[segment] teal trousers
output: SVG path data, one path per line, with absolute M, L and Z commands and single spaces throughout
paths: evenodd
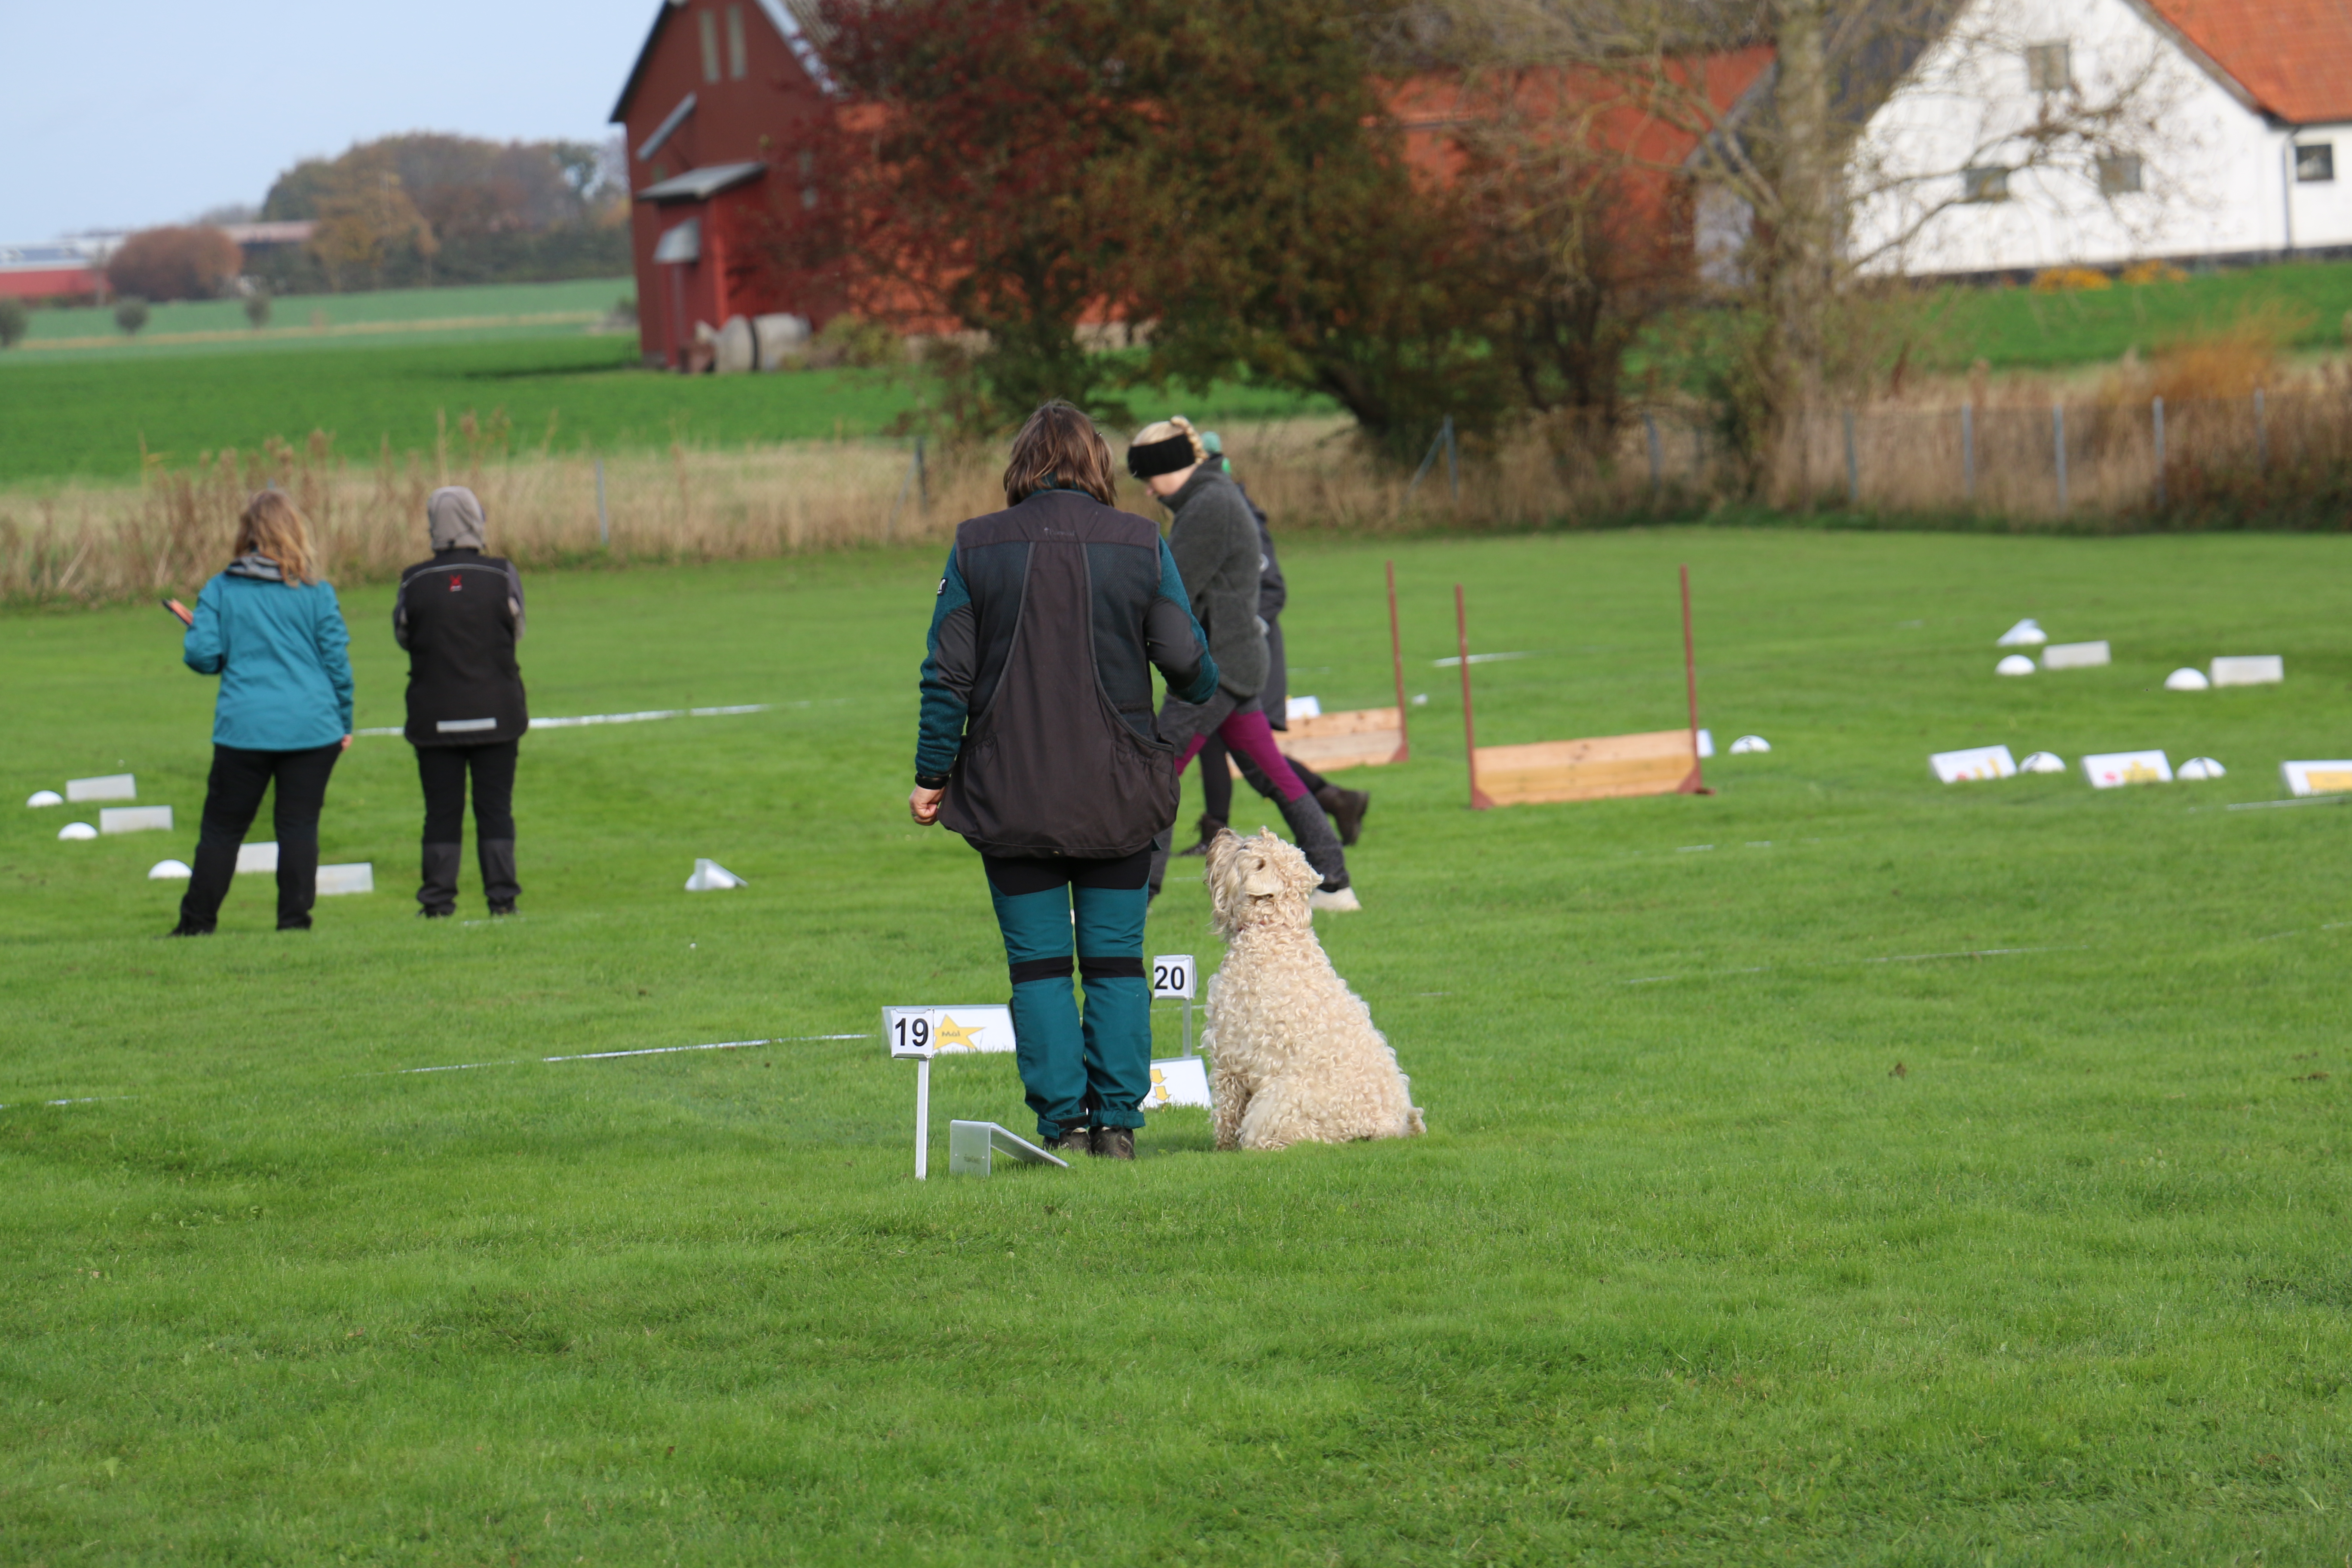
M 1017 1066 L 1042 1138 L 1080 1127 L 1140 1128 L 1145 1122 L 1139 1107 L 1150 1088 L 1150 993 L 1142 958 L 1150 850 L 1110 862 L 983 857 L 994 910 L 1003 939 L 1010 973 Z M 1073 987 L 1074 973 L 1085 993 L 1083 1017 Z

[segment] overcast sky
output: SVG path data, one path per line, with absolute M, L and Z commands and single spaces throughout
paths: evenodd
M 602 140 L 617 91 L 662 0 L 380 0 L 375 4 L 294 5 L 284 0 L 123 0 L 107 6 L 8 5 L 0 86 L 0 242 L 42 239 L 88 228 L 134 227 L 181 219 L 228 202 L 259 203 L 276 174 L 302 156 L 337 153 L 357 140 L 417 129 L 501 138 Z

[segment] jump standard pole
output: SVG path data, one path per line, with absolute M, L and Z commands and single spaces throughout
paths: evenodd
M 1465 738 L 1465 754 L 1468 769 L 1471 809 L 1476 810 L 1491 809 L 1495 803 L 1480 790 L 1477 781 L 1477 764 L 1472 696 L 1471 666 L 1466 630 L 1466 606 L 1462 585 L 1455 584 L 1458 654 L 1463 690 Z
M 1400 744 L 1391 762 L 1399 763 L 1410 759 L 1410 742 L 1406 692 L 1402 668 L 1401 639 L 1393 565 L 1391 560 L 1386 563 L 1386 570 L 1389 617 L 1391 622 L 1392 654 L 1397 705 Z
M 1683 563 L 1679 568 L 1686 679 L 1693 766 L 1692 772 L 1680 793 L 1712 795 L 1703 783 L 1703 762 L 1699 753 L 1699 731 L 1689 577 L 1687 564 Z

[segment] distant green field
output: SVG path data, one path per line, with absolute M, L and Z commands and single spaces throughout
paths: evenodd
M 299 442 L 315 428 L 330 432 L 342 454 L 364 459 L 387 437 L 397 451 L 430 449 L 438 416 L 506 414 L 518 448 L 613 450 L 683 442 L 709 446 L 877 435 L 917 404 L 917 384 L 875 372 L 835 371 L 732 377 L 686 377 L 640 368 L 634 335 L 587 336 L 567 328 L 560 337 L 513 331 L 495 341 L 341 340 L 297 353 L 192 352 L 141 356 L 98 351 L 0 356 L 0 485 L 131 478 L 139 471 L 141 445 L 178 463 L 227 446 L 248 451 L 273 436 Z M 1204 395 L 1171 395 L 1198 416 L 1230 421 L 1320 410 L 1320 401 L 1222 385 Z
M 2050 369 L 2118 359 L 2134 347 L 2145 353 L 2187 335 L 2231 324 L 2250 310 L 2273 310 L 2295 325 L 2288 347 L 2305 350 L 2344 347 L 2352 309 L 2352 262 L 2307 262 L 2215 272 L 2180 281 L 2094 290 L 2042 293 L 2027 288 L 1952 289 L 1938 295 L 1932 305 L 1941 328 L 1935 352 L 1942 368 L 1963 369 L 1980 356 L 1994 369 Z
M 268 325 L 257 331 L 248 323 L 243 300 L 166 302 L 151 305 L 151 320 L 136 337 L 121 332 L 110 306 L 34 310 L 27 338 L 8 356 L 204 354 L 242 351 L 334 348 L 351 342 L 354 329 L 403 328 L 397 341 L 417 342 L 415 333 L 424 323 L 507 321 L 430 331 L 430 339 L 478 338 L 487 334 L 577 332 L 582 321 L 555 325 L 519 318 L 602 315 L 635 291 L 632 279 L 613 279 L 287 297 L 272 300 Z M 173 343 L 183 334 L 226 334 L 227 338 Z M 87 346 L 91 339 L 107 340 L 104 347 Z

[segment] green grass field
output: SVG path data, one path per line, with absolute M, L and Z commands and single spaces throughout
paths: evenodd
M 242 299 L 155 302 L 148 323 L 135 335 L 121 333 L 110 305 L 32 310 L 28 334 L 14 352 L 34 359 L 70 353 L 126 357 L 270 351 L 303 351 L 383 334 L 408 341 L 479 341 L 517 332 L 545 336 L 552 327 L 573 331 L 635 292 L 633 279 L 621 278 L 287 296 L 272 300 L 268 323 L 257 331 L 250 325 Z M 552 324 L 549 317 L 571 318 Z
M 2285 347 L 2341 352 L 2347 344 L 2347 317 L 2352 317 L 2352 262 L 2302 262 L 2210 272 L 2174 282 L 2047 294 L 2021 287 L 1948 289 L 1935 298 L 1930 308 L 1937 323 L 1937 358 L 1947 370 L 1964 370 L 1980 356 L 1995 370 L 2049 370 L 2116 361 L 2133 349 L 2146 354 L 2197 332 L 2228 328 L 2250 312 L 2267 312 L 2289 331 Z
M 1412 762 L 1362 775 L 1376 802 L 1353 865 L 1367 910 L 1319 929 L 1397 1047 L 1432 1129 L 1415 1142 L 1217 1156 L 1200 1112 L 1159 1112 L 1134 1166 L 910 1181 L 911 1071 L 866 1037 L 551 1065 L 548 1056 L 869 1031 L 881 1004 L 1001 1000 L 1004 971 L 974 856 L 904 819 L 919 646 L 938 563 L 928 552 L 536 578 L 524 669 L 541 716 L 764 700 L 767 714 L 545 731 L 525 744 L 522 919 L 420 924 L 407 895 L 419 805 L 404 744 L 359 740 L 329 795 L 325 858 L 373 861 L 382 891 L 323 901 L 314 933 L 271 933 L 266 879 L 242 882 L 212 941 L 163 942 L 178 890 L 142 872 L 194 844 L 212 687 L 178 668 L 175 629 L 153 608 L 0 616 L 11 796 L 125 768 L 181 831 L 59 844 L 66 811 L 5 808 L 0 908 L 0 1557 L 14 1563 L 2322 1563 L 2352 1551 L 2352 1275 L 2346 1271 L 2346 808 L 2222 809 L 2276 798 L 2280 759 L 2352 754 L 2342 544 L 2306 538 L 2031 540 L 1722 531 L 1395 545 L 1416 724 Z M 1465 810 L 1450 585 L 1466 584 L 1476 647 L 1535 656 L 1475 668 L 1484 742 L 1670 727 L 1682 713 L 1674 564 L 1692 563 L 1706 721 L 1776 750 L 1709 764 L 1714 797 Z M 1294 689 L 1343 708 L 1389 697 L 1380 549 L 1299 544 L 1289 552 Z M 2221 783 L 2094 793 L 2075 774 L 1939 787 L 1927 752 L 1994 741 L 2063 753 L 2153 745 L 2231 764 Z M 1996 680 L 1992 637 L 2020 615 L 2117 648 L 2113 668 Z M 381 589 L 351 594 L 362 726 L 397 721 L 401 682 Z M 950 1115 L 1027 1124 L 1006 1058 L 938 1069 L 934 1170 Z M 2171 667 L 2257 650 L 2286 656 L 2286 686 L 2186 696 L 2159 689 Z M 1177 882 L 1154 912 L 1150 951 L 1215 954 L 1198 884 Z M 725 895 L 679 891 L 698 854 L 751 879 Z

